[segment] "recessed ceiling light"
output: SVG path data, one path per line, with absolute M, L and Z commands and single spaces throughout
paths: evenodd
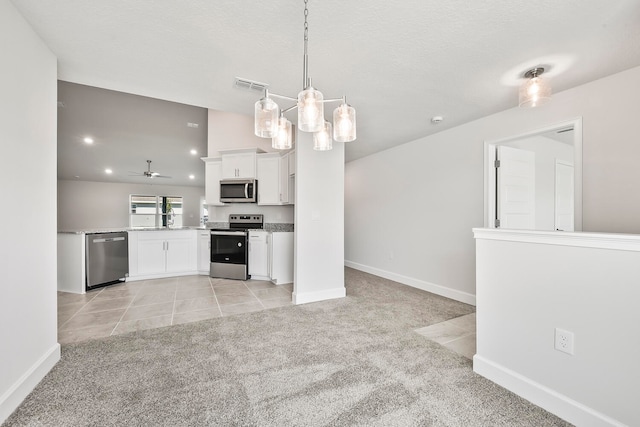
M 75 175 L 74 177 L 75 179 L 79 179 L 81 177 L 79 175 Z
M 195 177 L 192 173 L 190 176 L 189 174 L 189 179 L 193 179 L 191 180 L 195 179 Z
M 89 137 L 86 137 L 82 140 L 86 143 L 89 144 L 93 144 L 94 142 L 93 138 Z
M 191 149 L 190 152 L 192 155 L 196 155 L 197 154 L 197 150 L 193 149 Z
M 106 170 L 105 168 L 105 173 L 107 174 L 111 174 L 113 173 L 112 169 L 107 168 Z
M 441 116 L 433 116 L 431 119 L 431 123 L 434 124 L 438 124 L 440 123 L 445 119 Z

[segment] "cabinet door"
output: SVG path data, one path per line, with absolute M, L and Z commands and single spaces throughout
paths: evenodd
M 210 267 L 210 245 L 211 239 L 209 230 L 205 232 L 199 232 L 198 239 L 198 269 L 200 273 L 208 274 Z
M 166 253 L 165 249 L 166 245 L 164 239 L 145 239 L 138 241 L 137 249 L 138 267 L 138 274 L 142 275 L 147 274 L 159 274 L 165 272 L 166 260 Z M 151 231 L 147 233 L 154 233 Z
M 195 261 L 193 246 L 195 243 L 192 239 L 186 238 L 174 238 L 166 240 L 166 272 L 173 272 L 192 271 L 196 270 L 196 259 Z
M 222 156 L 222 178 L 256 178 L 256 153 L 243 153 L 241 154 L 227 154 Z
M 281 204 L 289 204 L 289 188 L 288 190 L 289 182 L 289 167 L 288 156 L 279 159 L 279 163 L 280 167 L 279 172 L 279 188 L 280 196 L 279 194 Z
M 217 160 L 207 160 L 205 164 L 205 175 L 206 179 L 205 184 L 205 197 L 207 205 L 223 205 L 225 204 L 220 202 L 220 186 L 219 182 L 222 176 L 222 163 L 221 158 Z
M 267 237 L 269 233 L 265 232 L 250 232 L 249 237 L 249 253 L 248 272 L 252 277 L 268 279 L 269 275 L 269 267 L 268 248 Z
M 276 205 L 280 204 L 279 175 L 279 163 L 280 159 L 277 157 L 260 157 L 257 161 L 258 197 L 258 204 L 263 205 Z
M 289 175 L 295 175 L 296 170 L 295 166 L 296 162 L 296 154 L 295 150 L 288 152 L 288 171 Z

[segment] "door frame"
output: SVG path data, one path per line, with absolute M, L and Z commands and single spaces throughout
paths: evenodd
M 582 231 L 582 117 L 578 117 L 573 119 L 557 123 L 549 126 L 524 133 L 508 137 L 495 140 L 484 141 L 484 228 L 496 228 L 494 223 L 496 196 L 495 192 L 496 186 L 495 171 L 494 162 L 496 158 L 496 147 L 499 145 L 505 145 L 516 140 L 532 137 L 554 131 L 568 128 L 573 126 L 574 132 L 574 139 L 573 143 L 574 151 L 574 231 Z

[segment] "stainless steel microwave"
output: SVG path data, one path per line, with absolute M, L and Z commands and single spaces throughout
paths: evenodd
M 225 179 L 220 181 L 220 201 L 224 203 L 257 203 L 257 187 L 258 181 L 254 179 Z

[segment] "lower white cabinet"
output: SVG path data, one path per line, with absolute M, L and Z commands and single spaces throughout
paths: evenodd
M 204 274 L 208 275 L 210 271 L 210 253 L 211 235 L 209 230 L 204 231 L 198 231 L 198 270 L 200 274 Z
M 129 278 L 134 281 L 149 278 L 169 277 L 179 275 L 196 274 L 198 270 L 197 259 L 197 239 L 196 230 L 183 230 L 161 231 L 150 230 L 129 232 Z
M 266 231 L 249 231 L 249 249 L 248 272 L 252 279 L 257 280 L 270 280 L 269 271 L 269 259 L 268 240 L 270 233 Z
M 269 238 L 269 275 L 272 282 L 277 285 L 293 282 L 294 264 L 294 232 L 271 232 Z

